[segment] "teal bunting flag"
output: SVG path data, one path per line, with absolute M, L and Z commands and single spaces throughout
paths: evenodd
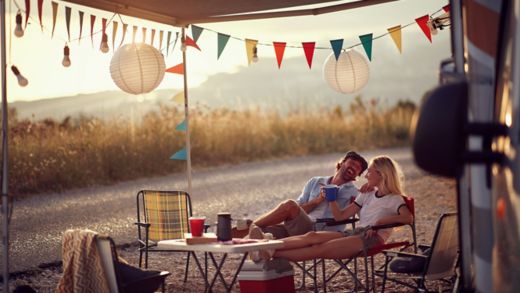
M 330 40 L 331 45 L 336 59 L 337 61 L 339 57 L 340 56 L 343 45 L 344 40 L 342 39 L 337 39 L 335 40 Z
M 218 33 L 218 51 L 217 60 L 220 57 L 230 37 L 230 35 L 222 34 L 223 33 Z
M 177 125 L 175 129 L 181 131 L 186 131 L 186 120 L 184 120 L 179 124 Z
M 373 34 L 372 33 L 368 34 L 359 36 L 359 38 L 369 59 L 371 62 L 372 50 L 372 46 Z
M 194 25 L 191 25 L 192 35 L 194 41 L 197 42 L 203 30 L 203 29 L 204 28 L 200 27 Z
M 187 158 L 187 153 L 185 148 L 182 149 L 178 151 L 170 157 L 170 159 L 175 160 L 186 160 Z

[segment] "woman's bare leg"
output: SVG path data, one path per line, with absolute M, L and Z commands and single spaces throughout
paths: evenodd
M 274 257 L 286 258 L 292 261 L 297 261 L 310 260 L 316 258 L 334 259 L 343 258 L 351 258 L 358 254 L 363 248 L 363 240 L 358 236 L 352 236 L 348 237 L 344 237 L 332 239 L 326 242 L 307 247 L 285 250 L 276 250 Z
M 284 243 L 283 247 L 277 250 L 288 250 L 307 247 L 318 244 L 324 243 L 330 240 L 344 237 L 344 234 L 340 232 L 324 231 L 320 231 L 316 232 L 312 231 L 302 235 L 294 236 L 281 239 Z

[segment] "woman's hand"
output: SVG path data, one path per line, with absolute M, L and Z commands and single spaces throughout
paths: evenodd
M 368 239 L 377 235 L 377 231 L 372 229 L 367 229 L 369 230 L 365 231 L 365 238 Z

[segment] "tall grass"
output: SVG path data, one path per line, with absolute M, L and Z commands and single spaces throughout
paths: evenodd
M 185 162 L 169 160 L 170 155 L 185 146 L 185 133 L 175 130 L 175 126 L 185 118 L 178 108 L 162 106 L 159 111 L 148 113 L 137 126 L 126 120 L 103 121 L 94 118 L 82 117 L 75 119 L 67 118 L 61 122 L 50 119 L 35 122 L 17 119 L 15 110 L 11 109 L 10 128 L 9 179 L 10 195 L 22 195 L 55 191 L 164 174 L 185 170 Z M 223 109 L 208 111 L 193 109 L 190 118 L 192 163 L 197 166 L 213 165 L 258 160 L 276 157 L 337 152 L 342 152 L 349 149 L 362 149 L 403 145 L 408 143 L 408 129 L 415 106 L 411 103 L 405 102 L 389 109 L 379 109 L 377 103 L 363 103 L 358 97 L 347 112 L 338 107 L 331 110 L 324 109 L 313 112 L 295 112 L 282 116 L 277 113 L 256 110 L 238 111 Z

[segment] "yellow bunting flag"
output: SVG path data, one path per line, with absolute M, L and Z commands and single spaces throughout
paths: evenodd
M 400 53 L 402 53 L 401 31 L 401 25 L 398 25 L 387 29 L 391 36 Z
M 54 34 L 55 26 L 57 17 L 58 7 L 58 3 L 57 3 L 53 1 L 51 4 L 52 4 L 53 18 L 53 23 L 51 37 L 52 38 Z
M 246 49 L 248 64 L 249 66 L 253 61 L 253 57 L 255 57 L 257 53 L 256 50 L 257 50 L 256 48 L 258 41 L 259 40 L 246 39 L 245 41 Z
M 184 91 L 182 91 L 176 94 L 176 95 L 172 97 L 172 100 L 178 103 L 183 104 L 184 102 Z

